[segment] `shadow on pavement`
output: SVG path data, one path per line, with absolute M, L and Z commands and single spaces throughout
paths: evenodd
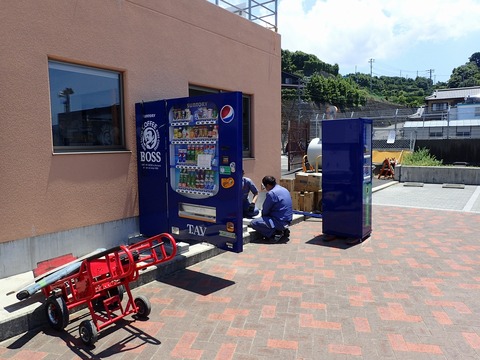
M 235 282 L 210 275 L 187 269 L 178 271 L 164 279 L 158 280 L 163 283 L 195 293 L 205 296 L 216 292 L 222 289 L 235 284 Z
M 87 312 L 77 316 L 71 320 L 69 325 L 63 330 L 55 330 L 48 326 L 42 327 L 26 333 L 6 348 L 11 349 L 17 349 L 21 348 L 29 342 L 33 340 L 36 335 L 42 333 L 50 337 L 55 337 L 63 340 L 71 350 L 75 354 L 81 359 L 100 359 L 109 357 L 124 352 L 129 352 L 136 353 L 135 349 L 141 348 L 147 344 L 160 346 L 161 342 L 144 331 L 140 327 L 134 326 L 138 319 L 121 319 L 107 327 L 101 330 L 98 334 L 99 337 L 115 336 L 114 333 L 120 329 L 124 330 L 120 337 L 117 335 L 108 347 L 101 349 L 101 352 L 97 353 L 91 352 L 96 349 L 95 345 L 87 345 L 83 343 L 78 332 L 78 324 L 81 320 L 88 319 L 91 313 Z
M 334 239 L 329 239 L 323 234 L 322 234 L 306 242 L 306 244 L 314 245 L 318 245 L 326 247 L 335 248 L 345 250 L 347 250 L 352 247 L 362 244 L 365 240 L 361 242 L 357 240 L 346 238 L 335 237 Z
M 269 245 L 273 245 L 286 244 L 291 240 L 288 238 L 282 238 L 277 242 L 271 242 L 261 238 L 257 239 L 253 239 L 249 242 L 251 243 L 254 244 Z

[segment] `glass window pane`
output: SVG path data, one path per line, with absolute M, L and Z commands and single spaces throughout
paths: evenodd
M 243 157 L 252 157 L 251 146 L 251 125 L 250 121 L 251 107 L 251 99 L 249 95 L 243 95 L 243 105 L 242 103 L 243 112 L 242 117 L 243 115 L 242 123 L 243 135 L 242 133 L 243 141 Z
M 53 61 L 49 61 L 50 96 L 52 120 L 53 143 L 55 152 L 70 151 L 94 151 L 117 150 L 124 148 L 123 122 L 123 109 L 121 88 L 122 78 L 120 73 L 111 71 Z

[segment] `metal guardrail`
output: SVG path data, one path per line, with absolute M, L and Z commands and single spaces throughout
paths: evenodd
M 277 32 L 278 28 L 277 26 L 278 0 L 225 0 L 207 0 L 210 2 L 229 11 L 276 32 Z

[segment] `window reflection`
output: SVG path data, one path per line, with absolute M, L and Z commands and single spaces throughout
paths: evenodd
M 66 151 L 93 151 L 116 150 L 123 148 L 124 144 L 123 127 L 123 113 L 121 99 L 121 73 L 53 61 L 49 61 L 50 96 L 52 119 L 52 129 L 54 150 L 59 152 Z

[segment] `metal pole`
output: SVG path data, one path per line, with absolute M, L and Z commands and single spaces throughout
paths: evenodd
M 275 32 L 278 32 L 277 24 L 278 16 L 277 9 L 278 11 L 278 0 L 275 0 L 274 6 L 275 10 L 274 16 L 275 22 Z
M 287 150 L 287 165 L 288 165 L 287 169 L 290 173 L 291 168 L 290 165 L 290 153 L 291 149 L 290 134 L 290 120 L 288 120 L 287 127 Z
M 395 120 L 395 125 L 394 127 L 395 131 L 395 135 L 397 131 L 397 121 L 398 123 L 397 117 L 399 109 L 396 109 L 395 114 L 395 118 L 394 116 Z
M 450 104 L 447 109 L 447 139 L 449 139 L 450 128 L 449 124 L 450 116 L 450 108 L 451 110 Z

